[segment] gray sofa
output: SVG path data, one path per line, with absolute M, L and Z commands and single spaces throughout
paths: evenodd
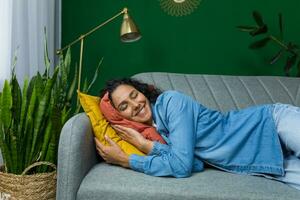
M 291 200 L 300 200 L 300 192 L 282 183 L 258 177 L 233 174 L 209 168 L 203 172 L 194 174 L 188 178 L 153 177 L 127 169 L 116 166 L 109 165 L 99 159 L 95 150 L 91 125 L 86 115 L 82 113 L 71 118 L 63 128 L 60 138 L 58 157 L 58 173 L 57 200 L 105 200 L 114 199 L 131 200 L 135 199 L 142 200 L 151 199 L 155 200 L 166 199 L 174 199 L 225 200 L 274 200 L 278 199 Z M 300 78 L 276 77 L 204 75 L 197 75 L 162 73 L 141 73 L 133 77 L 148 83 L 152 83 L 164 90 L 173 89 L 181 91 L 192 96 L 197 100 L 208 107 L 224 111 L 243 108 L 251 105 L 278 102 L 293 104 L 300 106 Z

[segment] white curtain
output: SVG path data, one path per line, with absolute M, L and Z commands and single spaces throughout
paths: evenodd
M 3 84 L 4 80 L 8 78 L 10 73 L 10 71 L 11 59 L 7 59 L 11 57 L 11 43 L 10 45 L 11 38 L 12 12 L 12 1 L 8 0 L 0 0 L 0 45 L 0 89 L 2 89 Z
M 25 77 L 31 77 L 39 71 L 43 73 L 45 68 L 44 61 L 44 28 L 46 28 L 47 41 L 48 45 L 48 53 L 52 68 L 56 63 L 55 50 L 60 47 L 61 25 L 61 0 L 0 0 L 0 70 L 0 89 L 2 89 L 4 79 L 10 78 L 11 67 L 13 63 L 14 54 L 17 58 L 16 67 L 15 67 L 18 80 L 21 85 Z

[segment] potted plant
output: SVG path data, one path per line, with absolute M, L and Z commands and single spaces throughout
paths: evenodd
M 71 107 L 71 101 L 74 95 L 76 95 L 75 87 L 77 80 L 77 70 L 75 70 L 74 77 L 70 77 L 71 52 L 68 50 L 65 56 L 61 55 L 59 64 L 55 68 L 53 74 L 50 74 L 50 64 L 48 56 L 46 40 L 44 54 L 46 68 L 43 74 L 38 73 L 29 80 L 26 78 L 21 89 L 13 66 L 11 79 L 5 81 L 3 89 L 0 93 L 0 147 L 5 165 L 0 170 L 0 195 L 8 195 L 13 198 L 44 199 L 55 199 L 56 177 L 55 166 L 57 162 L 57 151 L 60 132 L 65 122 L 76 113 L 78 113 L 80 108 L 78 104 L 76 109 Z M 42 184 L 37 181 L 32 184 L 32 179 L 37 175 L 44 175 L 44 181 L 48 181 L 48 184 Z M 86 82 L 83 91 L 87 91 L 97 78 L 97 72 L 89 87 Z M 9 188 L 7 184 L 8 179 L 15 180 L 14 186 Z M 31 188 L 33 192 L 27 196 Z M 44 188 L 35 188 L 44 186 Z M 97 69 L 98 70 L 102 60 Z

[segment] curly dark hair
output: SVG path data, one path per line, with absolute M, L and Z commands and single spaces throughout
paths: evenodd
M 106 86 L 100 92 L 100 97 L 103 97 L 107 91 L 110 94 L 108 95 L 111 102 L 112 102 L 112 98 L 111 95 L 116 88 L 121 85 L 129 85 L 133 87 L 139 91 L 140 92 L 144 94 L 146 98 L 151 102 L 149 103 L 155 103 L 156 100 L 158 96 L 162 93 L 160 89 L 157 88 L 153 85 L 141 82 L 141 81 L 131 78 L 124 78 L 120 79 L 113 79 L 106 82 Z

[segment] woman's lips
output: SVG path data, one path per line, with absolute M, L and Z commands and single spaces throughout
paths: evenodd
M 140 115 L 144 116 L 145 112 L 145 106 L 144 104 L 141 108 L 142 109 L 138 109 L 140 110 L 134 115 L 136 116 Z

